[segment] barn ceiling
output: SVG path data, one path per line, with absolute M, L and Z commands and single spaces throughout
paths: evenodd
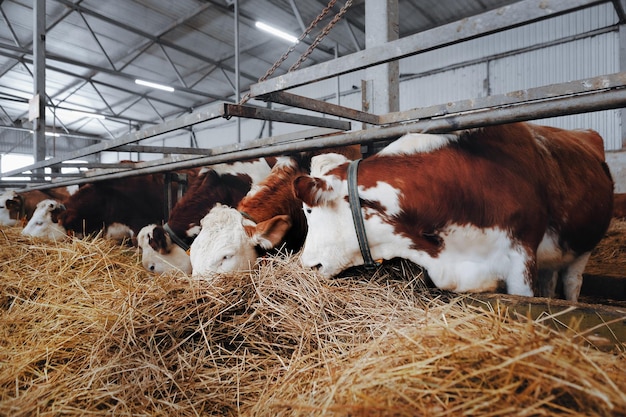
M 49 111 L 46 117 L 48 129 L 80 136 L 115 138 L 133 129 L 143 128 L 188 113 L 201 106 L 218 101 L 235 101 L 235 25 L 233 0 L 46 0 L 46 91 Z M 33 94 L 33 0 L 0 0 L 0 134 L 28 128 L 28 102 Z M 259 20 L 278 27 L 298 37 L 329 3 L 325 0 L 239 0 L 240 89 L 242 93 L 260 78 L 291 45 L 254 27 Z M 511 0 L 399 0 L 401 37 L 406 36 L 515 2 Z M 365 0 L 354 0 L 353 4 L 302 66 L 307 66 L 334 59 L 336 49 L 340 57 L 365 48 Z M 283 74 L 311 44 L 319 32 L 344 5 L 346 1 L 337 1 L 328 14 L 274 74 Z M 175 92 L 167 92 L 135 84 L 136 78 L 173 87 Z M 105 119 L 97 119 L 66 111 L 70 109 L 105 115 Z

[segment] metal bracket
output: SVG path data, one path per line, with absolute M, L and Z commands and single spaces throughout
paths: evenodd
M 284 112 L 252 106 L 224 103 L 222 111 L 222 115 L 225 119 L 234 116 L 255 119 L 268 120 L 303 125 L 307 125 L 331 128 L 342 130 L 351 130 L 351 122 L 314 116 L 291 113 Z
M 374 125 L 380 125 L 380 116 L 370 113 L 361 111 L 331 103 L 289 93 L 284 92 L 273 92 L 257 98 L 262 100 L 314 111 L 322 113 L 341 117 Z

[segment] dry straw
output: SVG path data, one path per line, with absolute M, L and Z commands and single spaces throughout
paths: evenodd
M 393 262 L 370 275 L 358 271 L 338 279 L 324 279 L 299 267 L 294 256 L 268 259 L 251 273 L 219 277 L 211 282 L 193 280 L 183 275 L 151 276 L 143 270 L 134 249 L 120 247 L 98 239 L 53 243 L 21 237 L 17 228 L 0 229 L 0 416 L 189 416 L 214 415 L 275 416 L 458 416 L 563 415 L 610 416 L 626 414 L 626 359 L 622 344 L 607 352 L 594 347 L 572 331 L 559 333 L 541 322 L 519 317 L 497 303 L 479 305 L 466 296 L 456 296 L 425 288 L 420 269 L 406 262 Z

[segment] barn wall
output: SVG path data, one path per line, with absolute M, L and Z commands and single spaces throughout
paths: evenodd
M 618 19 L 611 4 L 607 3 L 566 15 L 406 58 L 400 61 L 400 110 L 404 110 L 464 99 L 478 97 L 613 73 L 620 72 Z M 623 139 L 621 113 L 619 109 L 564 117 L 545 119 L 537 122 L 568 128 L 586 127 L 598 130 L 605 139 L 607 151 L 621 150 Z M 209 147 L 217 141 L 235 142 L 236 124 L 231 120 L 195 128 L 199 146 Z M 361 81 L 364 77 L 364 70 L 340 76 L 340 105 L 361 109 Z M 336 103 L 337 79 L 331 79 L 290 90 L 295 93 Z M 262 135 L 268 136 L 269 122 L 264 125 L 259 121 L 242 120 L 242 141 L 249 141 Z M 272 123 L 272 136 L 304 129 L 303 126 Z M 293 109 L 293 113 L 314 114 L 303 110 Z M 354 122 L 353 129 L 360 129 L 362 124 Z
M 404 110 L 540 86 L 620 72 L 620 36 L 618 28 L 618 18 L 611 4 L 607 3 L 566 15 L 406 58 L 400 61 L 400 110 Z M 593 128 L 605 138 L 605 147 L 609 152 L 623 150 L 622 110 L 612 110 L 538 120 L 538 123 L 567 128 Z M 211 147 L 236 143 L 236 120 L 219 120 L 194 127 L 197 147 Z M 246 142 L 263 136 L 283 134 L 307 128 L 303 126 L 241 119 L 241 141 Z M 339 76 L 340 104 L 352 108 L 361 109 L 361 83 L 365 70 Z M 336 78 L 290 90 L 297 94 L 336 103 L 337 82 Z M 173 135 L 147 140 L 141 143 L 170 146 L 190 146 L 190 132 L 181 132 Z M 319 115 L 305 110 L 290 109 L 294 113 Z M 614 174 L 622 169 L 620 165 L 611 165 Z M 362 129 L 361 123 L 353 122 L 353 129 Z M 612 164 L 617 164 L 624 158 L 614 157 Z M 249 103 L 265 107 L 265 103 L 253 101 Z M 275 109 L 285 110 L 283 106 L 273 105 Z M 147 154 L 144 159 L 151 159 Z

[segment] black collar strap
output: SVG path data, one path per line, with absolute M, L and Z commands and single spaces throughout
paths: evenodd
M 364 262 L 365 268 L 375 268 L 378 264 L 372 259 L 367 238 L 362 215 L 360 200 L 358 194 L 357 173 L 358 169 L 358 165 L 361 160 L 357 160 L 351 161 L 348 167 L 348 192 L 349 202 L 351 209 L 353 221 L 360 249 Z
M 175 232 L 171 229 L 167 223 L 163 224 L 163 229 L 169 234 L 172 241 L 184 250 L 185 251 L 189 251 L 190 247 L 186 242 L 178 237 Z
M 239 211 L 239 212 L 244 218 L 249 220 L 256 224 L 258 223 L 247 213 L 243 211 Z

